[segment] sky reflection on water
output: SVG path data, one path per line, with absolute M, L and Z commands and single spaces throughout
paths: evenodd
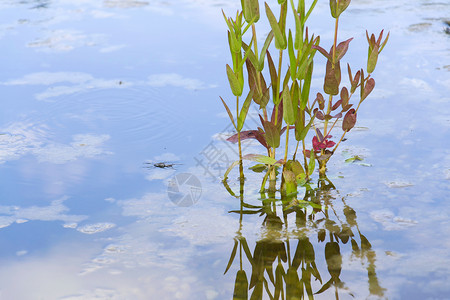
M 0 299 L 150 299 L 213 299 L 229 299 L 232 295 L 237 264 L 223 275 L 239 226 L 239 216 L 227 211 L 239 209 L 239 201 L 231 196 L 219 182 L 226 166 L 223 162 L 207 172 L 199 162 L 208 146 L 213 145 L 231 161 L 236 159 L 236 152 L 221 140 L 231 131 L 218 96 L 230 98 L 224 68 L 228 54 L 221 8 L 230 13 L 237 9 L 240 1 L 114 1 L 60 1 L 2 1 L 0 32 L 3 55 L 0 81 L 3 103 L 0 114 L 0 166 L 2 183 L 0 213 L 1 268 L 0 275 Z M 392 32 L 389 43 L 380 57 L 375 76 L 378 85 L 363 107 L 356 129 L 330 163 L 330 178 L 337 188 L 334 203 L 338 218 L 343 218 L 344 200 L 356 212 L 358 228 L 372 244 L 378 280 L 387 299 L 445 299 L 450 293 L 449 215 L 450 145 L 448 140 L 450 121 L 449 35 L 443 31 L 449 3 L 434 1 L 352 1 L 348 14 L 343 16 L 341 36 L 355 36 L 349 55 L 355 65 L 364 64 L 361 53 L 366 53 L 364 29 L 376 32 L 384 28 Z M 351 293 L 358 299 L 372 297 L 367 278 L 367 261 L 355 260 L 350 244 L 341 245 L 343 264 L 342 278 L 349 291 L 339 291 L 344 299 Z M 202 198 L 191 208 L 176 207 L 167 197 L 167 184 L 174 175 L 183 172 L 195 174 L 202 183 Z M 258 216 L 243 217 L 240 234 L 246 238 L 251 249 L 267 232 Z M 332 36 L 329 24 L 320 18 L 328 18 L 328 3 L 318 3 L 310 25 L 328 44 Z M 324 244 L 316 241 L 316 230 L 311 227 L 307 233 L 315 247 L 318 269 L 326 281 L 327 268 L 324 256 Z M 254 205 L 260 204 L 257 188 L 261 179 L 258 174 L 250 174 L 245 189 L 245 200 Z M 145 162 L 179 162 L 173 169 L 148 168 Z M 291 216 L 283 238 L 296 239 L 294 221 Z M 320 89 L 323 72 L 318 66 L 312 89 Z M 362 155 L 364 164 L 344 163 L 350 155 Z M 257 144 L 245 142 L 246 153 L 262 152 Z M 317 295 L 317 299 L 329 299 L 333 292 Z M 231 189 L 238 189 L 237 182 L 230 180 Z M 315 281 L 314 291 L 321 286 Z

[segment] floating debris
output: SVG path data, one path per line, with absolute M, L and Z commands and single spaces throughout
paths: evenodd
M 391 188 L 401 188 L 413 186 L 414 184 L 410 183 L 412 182 L 402 181 L 393 181 L 389 182 L 385 182 L 386 185 Z
M 159 162 L 155 163 L 151 162 L 146 162 L 147 168 L 156 168 L 165 169 L 169 168 L 174 169 L 174 166 L 177 165 L 182 165 L 177 163 Z
M 430 23 L 416 23 L 418 24 L 413 24 L 408 27 L 408 30 L 412 32 L 417 32 L 424 31 L 430 28 L 433 25 Z

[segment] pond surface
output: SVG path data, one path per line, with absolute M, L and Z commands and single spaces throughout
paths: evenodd
M 449 1 L 394 1 L 354 0 L 341 18 L 340 39 L 354 37 L 347 55 L 355 67 L 364 65 L 366 52 L 365 29 L 377 33 L 384 28 L 391 36 L 374 73 L 376 87 L 359 112 L 358 124 L 329 163 L 328 176 L 335 188 L 316 190 L 305 199 L 318 201 L 322 210 L 298 206 L 287 209 L 278 202 L 262 201 L 258 189 L 262 175 L 248 171 L 242 200 L 231 195 L 220 181 L 227 166 L 236 159 L 236 146 L 223 141 L 233 131 L 219 98 L 232 99 L 225 73 L 225 63 L 230 63 L 222 8 L 230 15 L 240 6 L 237 0 L 208 1 L 54 0 L 5 0 L 0 2 L 1 92 L 0 129 L 0 261 L 0 299 L 232 299 L 237 274 L 241 280 L 244 270 L 252 288 L 248 294 L 263 292 L 263 299 L 271 298 L 267 292 L 306 296 L 310 285 L 316 299 L 450 299 L 450 36 L 446 31 L 450 8 Z M 329 45 L 333 32 L 327 1 L 320 0 L 309 22 L 310 31 L 320 35 L 323 45 Z M 314 93 L 320 89 L 323 72 L 319 60 L 312 88 Z M 252 142 L 245 142 L 244 153 L 263 153 L 263 148 Z M 240 186 L 233 172 L 228 187 L 238 193 Z M 263 38 L 269 28 L 263 19 L 258 34 Z M 289 284 L 275 290 L 281 273 Z M 346 164 L 345 160 L 357 154 L 364 160 Z M 251 112 L 249 125 L 258 116 Z

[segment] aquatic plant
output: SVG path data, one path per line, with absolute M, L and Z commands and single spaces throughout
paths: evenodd
M 326 51 L 320 44 L 320 36 L 310 35 L 306 23 L 316 4 L 316 0 L 307 8 L 304 0 L 298 0 L 296 7 L 293 0 L 277 0 L 280 7 L 280 16 L 276 17 L 266 2 L 264 7 L 271 29 L 260 52 L 257 45 L 256 24 L 260 18 L 258 0 L 241 0 L 242 11 L 238 11 L 234 20 L 223 14 L 228 27 L 228 36 L 233 68 L 226 64 L 226 71 L 231 90 L 236 99 L 236 119 L 231 112 L 225 100 L 221 98 L 223 104 L 237 133 L 229 138 L 230 142 L 237 143 L 239 148 L 239 160 L 232 164 L 224 175 L 225 182 L 232 168 L 239 164 L 241 181 L 244 177 L 242 163 L 243 159 L 259 162 L 256 168 L 264 167 L 266 172 L 262 186 L 262 190 L 270 177 L 269 189 L 273 189 L 276 176 L 276 169 L 282 167 L 282 186 L 292 186 L 296 191 L 296 185 L 308 181 L 318 161 L 320 178 L 325 178 L 327 163 L 348 132 L 355 126 L 360 105 L 372 91 L 375 85 L 372 75 L 378 60 L 378 56 L 386 44 L 389 34 L 383 41 L 383 30 L 378 36 L 366 34 L 369 45 L 366 72 L 362 68 L 353 75 L 351 67 L 347 64 L 349 83 L 348 88 L 341 84 L 341 62 L 347 51 L 352 38 L 338 43 L 338 25 L 340 16 L 347 8 L 352 0 L 330 0 L 331 16 L 335 19 L 334 38 L 330 50 Z M 320 52 L 327 60 L 323 87 L 323 91 L 317 92 L 314 100 L 309 99 L 316 51 Z M 259 106 L 261 126 L 253 130 L 242 131 L 252 101 Z M 257 154 L 242 154 L 241 142 L 247 139 L 256 139 L 267 151 L 267 155 Z M 292 128 L 295 132 L 296 148 L 293 157 L 288 161 L 289 133 Z M 342 133 L 338 143 L 332 141 L 332 132 L 338 120 L 342 120 Z M 276 159 L 276 149 L 280 147 L 281 137 L 285 132 L 285 150 L 283 159 Z M 293 15 L 295 27 L 287 31 L 286 21 L 289 5 Z M 243 95 L 245 79 L 248 85 L 248 93 L 241 108 L 239 99 Z M 350 101 L 358 88 L 360 91 L 356 109 Z M 272 40 L 278 55 L 278 65 L 272 58 Z M 312 131 L 312 147 L 308 150 L 305 140 Z M 250 40 L 248 44 L 243 41 L 244 34 L 251 28 Z M 296 157 L 300 145 L 303 158 L 300 163 Z M 283 61 L 287 53 L 287 69 L 283 69 Z M 323 129 L 319 129 L 318 122 L 323 123 Z M 244 77 L 244 63 L 247 71 Z M 266 66 L 269 71 L 263 72 Z
M 262 193 L 261 205 L 252 205 L 246 202 L 243 193 L 240 194 L 240 209 L 230 211 L 230 213 L 239 214 L 239 229 L 234 240 L 234 244 L 224 274 L 230 271 L 234 262 L 239 256 L 239 265 L 235 280 L 233 299 L 314 299 L 315 295 L 327 293 L 329 298 L 333 293 L 338 300 L 340 292 L 354 296 L 347 286 L 341 273 L 343 264 L 342 252 L 350 252 L 353 259 L 360 260 L 367 270 L 368 292 L 374 296 L 383 297 L 385 290 L 380 284 L 376 272 L 376 254 L 367 238 L 360 231 L 355 210 L 347 204 L 345 197 L 341 198 L 342 203 L 335 206 L 333 202 L 338 200 L 334 185 L 329 181 L 319 180 L 316 187 L 309 187 L 302 199 L 297 199 L 297 195 L 282 195 L 277 199 L 274 192 Z M 261 219 L 264 234 L 256 241 L 253 251 L 242 232 L 244 217 Z M 317 249 L 322 242 L 324 250 L 322 253 Z M 241 181 L 241 192 L 245 183 Z M 290 220 L 295 220 L 295 224 L 290 224 Z M 323 270 L 325 264 L 328 275 Z M 315 236 L 316 242 L 312 241 Z

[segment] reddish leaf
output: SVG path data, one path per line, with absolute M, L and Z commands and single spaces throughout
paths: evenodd
M 352 83 L 353 81 L 353 79 L 351 69 L 349 64 L 347 64 L 348 68 L 348 70 L 349 82 Z
M 331 135 L 327 135 L 324 139 L 321 135 L 321 137 L 314 136 L 312 140 L 313 148 L 315 151 L 319 151 L 322 149 L 330 148 L 334 146 L 335 144 L 335 142 L 328 140 L 328 139 L 332 137 Z
M 346 114 L 344 117 L 344 119 L 342 125 L 342 129 L 345 131 L 349 131 L 353 128 L 356 123 L 357 115 L 355 109 L 350 109 Z
M 265 108 L 267 105 L 270 99 L 270 87 L 266 87 L 268 88 L 263 89 L 263 92 L 260 101 L 260 108 Z
M 317 45 L 312 45 L 312 48 L 317 50 L 322 54 L 329 60 L 327 61 L 332 61 L 332 58 L 330 54 L 323 48 Z
M 341 90 L 340 96 L 342 101 L 341 103 L 342 107 L 344 107 L 348 105 L 349 99 L 349 95 L 348 91 L 346 87 L 343 87 Z
M 351 93 L 355 93 L 354 92 L 356 89 L 360 80 L 361 71 L 359 70 L 358 69 L 357 73 L 356 73 L 354 78 L 351 83 Z
M 342 111 L 345 112 L 349 110 L 353 105 L 354 104 L 347 104 L 347 105 L 343 107 Z
M 336 46 L 336 52 L 335 54 L 336 60 L 334 61 L 339 62 L 341 59 L 346 53 L 348 49 L 350 41 L 354 38 L 351 38 L 338 44 L 337 48 Z
M 314 115 L 315 114 L 317 119 L 322 120 L 324 120 L 324 115 L 322 111 L 320 111 L 316 108 L 314 111 Z
M 375 84 L 375 80 L 372 78 L 370 78 L 367 82 L 365 86 L 363 95 L 361 101 L 362 101 L 371 93 L 374 88 Z
M 333 116 L 331 117 L 333 118 L 341 118 L 342 116 L 342 112 L 341 112 L 337 114 Z
M 246 131 L 242 131 L 240 134 L 241 141 L 243 140 L 252 139 L 256 139 L 260 144 L 266 148 L 269 148 L 265 140 L 264 135 L 263 133 L 258 130 L 250 130 Z M 227 139 L 227 141 L 234 143 L 238 143 L 238 135 L 237 133 Z
M 325 101 L 323 95 L 321 93 L 317 93 L 316 100 L 319 104 L 319 108 L 322 110 L 324 109 L 325 105 Z
M 332 107 L 332 111 L 336 110 L 341 104 L 342 102 L 342 100 L 340 100 L 336 102 Z
M 319 142 L 322 142 L 324 138 L 323 137 L 322 133 L 321 133 L 320 129 L 316 128 L 316 134 L 319 139 Z
M 380 45 L 381 43 L 382 38 L 384 30 L 384 28 L 380 33 L 378 40 L 376 42 L 377 45 Z
M 255 103 L 260 104 L 260 101 L 262 96 L 261 92 L 258 88 L 257 81 L 257 75 L 256 70 L 253 65 L 249 59 L 247 59 L 245 63 L 246 63 L 246 66 L 248 74 L 248 84 L 250 89 L 253 90 L 253 99 Z
M 326 72 L 324 84 L 324 91 L 326 94 L 333 95 L 337 95 L 339 92 L 339 87 L 341 76 L 340 64 L 338 61 L 333 69 L 331 61 L 327 61 L 326 68 Z
M 273 95 L 273 100 L 275 101 L 277 95 L 276 94 L 278 84 L 278 80 L 276 68 L 273 61 L 269 51 L 267 49 L 266 54 L 267 52 L 267 58 L 269 69 L 269 71 L 271 79 Z

